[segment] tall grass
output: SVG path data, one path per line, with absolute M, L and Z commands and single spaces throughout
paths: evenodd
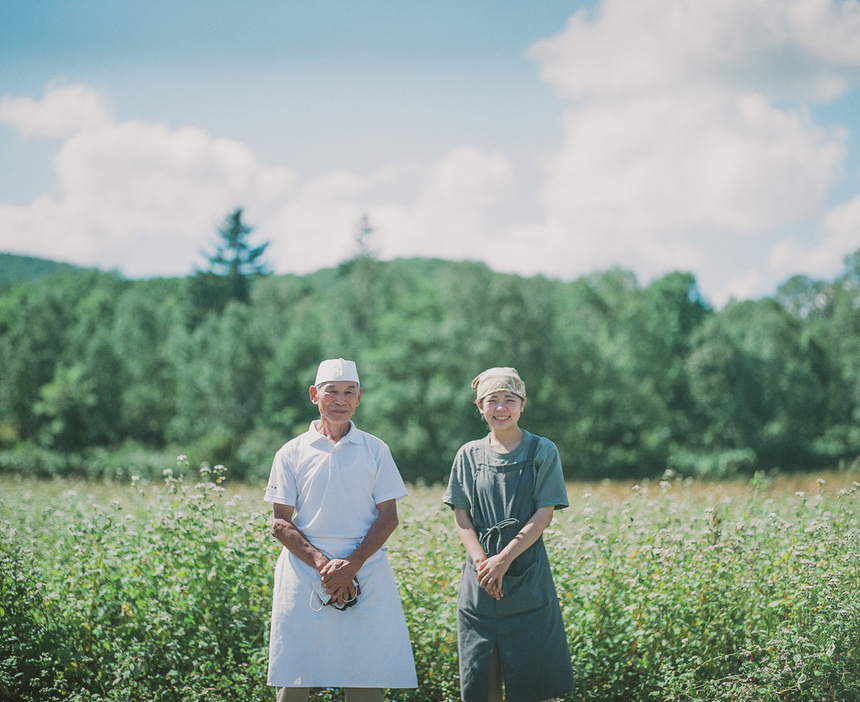
M 588 494 L 579 495 L 579 506 L 559 521 L 551 545 L 578 682 L 575 698 L 615 700 L 859 700 L 860 692 L 860 582 L 858 576 L 857 484 L 828 493 L 823 479 L 812 494 L 802 490 L 774 492 L 761 476 L 746 490 L 663 481 L 653 487 L 632 486 L 628 500 L 615 501 Z
M 546 536 L 564 614 L 577 683 L 570 700 L 839 700 L 860 700 L 860 517 L 859 476 L 835 475 L 770 479 L 759 474 L 751 483 L 698 483 L 668 475 L 657 484 L 570 484 L 571 509 L 558 512 Z M 162 484 L 114 484 L 0 478 L 0 700 L 19 701 L 63 699 L 78 702 L 141 700 L 273 700 L 265 681 L 271 579 L 279 548 L 268 535 L 269 514 L 258 487 L 229 487 L 221 467 L 192 474 L 182 465 L 184 480 L 168 472 Z M 388 545 L 411 631 L 420 689 L 391 691 L 390 696 L 407 702 L 454 701 L 458 696 L 455 604 L 462 549 L 453 531 L 451 512 L 440 504 L 441 488 L 416 485 L 400 507 L 401 524 Z M 318 699 L 340 699 L 339 690 L 316 691 Z

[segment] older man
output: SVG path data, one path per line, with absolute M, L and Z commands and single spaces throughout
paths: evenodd
M 417 683 L 412 650 L 397 587 L 383 546 L 398 524 L 396 501 L 406 496 L 406 489 L 386 443 L 356 428 L 351 419 L 363 395 L 355 363 L 344 359 L 323 360 L 308 394 L 321 415 L 306 432 L 285 444 L 275 456 L 264 500 L 273 504 L 272 535 L 284 546 L 276 567 L 270 640 L 268 685 L 278 687 L 278 702 L 305 702 L 312 687 L 344 687 L 347 702 L 382 702 L 385 688 L 415 688 Z

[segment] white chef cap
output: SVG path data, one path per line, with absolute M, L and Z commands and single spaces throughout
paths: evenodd
M 337 359 L 330 359 L 322 361 L 319 365 L 314 385 L 317 386 L 327 382 L 341 382 L 339 381 L 354 382 L 360 386 L 356 365 L 354 361 L 339 358 Z

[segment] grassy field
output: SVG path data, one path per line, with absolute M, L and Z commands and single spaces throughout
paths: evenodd
M 578 685 L 570 700 L 811 700 L 860 701 L 860 474 L 757 477 L 750 482 L 702 483 L 671 476 L 646 484 L 569 484 L 570 509 L 558 512 L 546 536 L 565 620 Z M 264 682 L 271 580 L 278 548 L 268 535 L 268 509 L 261 501 L 262 486 L 232 486 L 221 472 L 206 470 L 155 484 L 112 485 L 0 477 L 0 700 L 270 700 L 274 697 Z M 452 515 L 440 502 L 443 488 L 415 485 L 400 506 L 401 525 L 388 544 L 413 639 L 420 689 L 390 691 L 391 700 L 449 702 L 458 699 L 455 603 L 462 549 L 452 529 Z M 340 700 L 339 690 L 317 691 L 319 700 Z

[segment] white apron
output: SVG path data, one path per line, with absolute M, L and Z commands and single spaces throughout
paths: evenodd
M 320 600 L 313 590 L 313 582 L 319 580 L 319 573 L 283 548 L 275 572 L 269 658 L 268 685 L 280 687 L 340 687 L 417 688 L 417 680 L 409 635 L 397 587 L 384 550 L 379 550 L 362 567 L 356 576 L 362 591 L 355 605 L 341 612 L 330 606 L 320 607 Z M 355 541 L 314 539 L 314 546 L 332 558 L 345 557 L 359 544 Z

